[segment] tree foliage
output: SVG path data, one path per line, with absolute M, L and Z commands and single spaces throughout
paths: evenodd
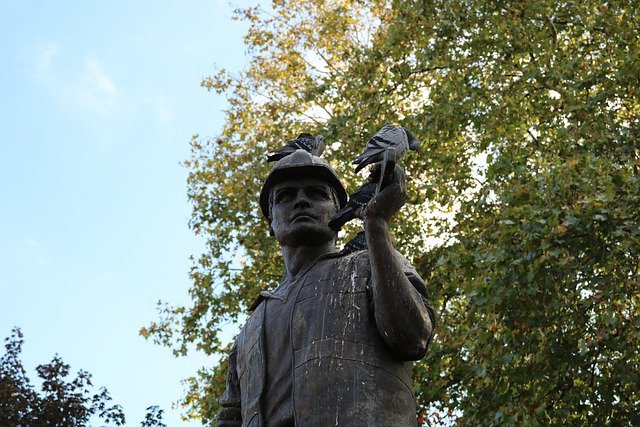
M 105 424 L 125 425 L 125 417 L 121 405 L 114 404 L 106 388 L 102 387 L 94 391 L 90 373 L 80 370 L 74 379 L 68 379 L 71 367 L 63 361 L 60 356 L 55 355 L 50 363 L 37 366 L 36 370 L 41 384 L 41 393 L 37 392 L 28 377 L 20 358 L 24 341 L 23 335 L 19 328 L 14 328 L 9 337 L 5 338 L 5 353 L 0 360 L 0 426 L 40 426 L 69 427 L 90 425 L 90 420 L 101 419 Z M 150 406 L 141 425 L 145 427 L 166 427 L 162 420 L 163 410 L 156 406 Z
M 152 405 L 154 406 L 147 407 L 147 413 L 145 414 L 145 418 L 141 423 L 141 427 L 167 427 L 163 420 L 163 416 L 164 410 L 160 409 L 157 405 Z
M 39 425 L 56 426 L 86 426 L 92 416 L 96 416 L 108 424 L 124 425 L 125 419 L 121 406 L 116 404 L 111 405 L 111 398 L 106 388 L 102 387 L 96 392 L 92 390 L 91 376 L 88 372 L 80 370 L 74 379 L 69 379 L 70 367 L 57 354 L 49 364 L 38 365 L 36 369 L 42 384 L 42 395 L 36 392 L 28 377 L 20 359 L 21 352 L 24 341 L 22 333 L 18 328 L 14 328 L 10 336 L 5 339 L 5 353 L 0 360 L 0 426 L 35 426 Z
M 422 141 L 422 151 L 405 159 L 411 198 L 393 225 L 398 249 L 411 259 L 427 284 L 441 321 L 427 357 L 415 366 L 415 381 L 421 419 L 430 424 L 450 420 L 462 424 L 640 424 L 640 295 L 640 175 L 639 106 L 640 76 L 640 8 L 635 1 L 370 0 L 274 0 L 268 10 L 253 8 L 238 11 L 237 17 L 250 25 L 245 39 L 251 63 L 238 76 L 220 70 L 202 82 L 205 87 L 227 97 L 226 123 L 218 139 L 193 138 L 187 190 L 194 209 L 191 224 L 194 232 L 207 238 L 207 251 L 193 259 L 190 307 L 162 306 L 160 320 L 141 332 L 181 354 L 192 344 L 211 355 L 225 352 L 218 332 L 229 323 L 239 320 L 259 290 L 276 286 L 283 271 L 277 248 L 258 212 L 258 191 L 268 169 L 263 154 L 303 131 L 322 133 L 330 146 L 326 154 L 351 190 L 358 183 L 349 163 L 378 128 L 391 121 L 407 127 Z M 224 381 L 224 365 L 201 371 L 186 399 L 194 414 L 211 421 Z

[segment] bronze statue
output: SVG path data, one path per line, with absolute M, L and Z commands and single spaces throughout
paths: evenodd
M 336 251 L 337 232 L 328 227 L 329 220 L 346 204 L 347 194 L 337 175 L 327 162 L 300 148 L 277 162 L 265 181 L 260 196 L 260 208 L 269 222 L 270 231 L 280 244 L 286 271 L 282 283 L 272 292 L 263 291 L 252 306 L 253 311 L 240 333 L 230 353 L 226 391 L 220 400 L 222 407 L 217 420 L 219 426 L 281 426 L 370 425 L 393 426 L 416 425 L 416 411 L 411 378 L 412 362 L 424 356 L 431 338 L 435 321 L 433 309 L 428 304 L 426 286 L 409 262 L 393 248 L 387 220 L 407 201 L 404 172 L 396 165 L 392 182 L 373 197 L 363 210 L 366 247 L 355 245 L 353 250 Z

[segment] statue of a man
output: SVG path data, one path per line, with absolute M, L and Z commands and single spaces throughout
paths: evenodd
M 264 183 L 260 197 L 260 206 L 270 225 L 270 230 L 280 244 L 286 271 L 282 282 L 274 292 L 263 291 L 252 307 L 253 311 L 240 333 L 230 353 L 226 391 L 220 400 L 222 409 L 218 416 L 218 426 L 279 426 L 372 425 L 397 426 L 416 425 L 416 408 L 411 379 L 412 362 L 424 356 L 433 333 L 434 313 L 428 303 L 425 285 L 409 262 L 393 248 L 387 220 L 407 201 L 403 170 L 396 168 L 394 181 L 371 200 L 362 214 L 368 248 L 347 253 L 335 251 L 336 235 L 327 225 L 334 213 L 346 203 L 347 194 L 337 175 L 327 162 L 300 149 L 277 162 Z

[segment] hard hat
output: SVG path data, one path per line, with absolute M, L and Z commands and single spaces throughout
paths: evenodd
M 321 158 L 317 157 L 302 149 L 298 149 L 293 153 L 281 159 L 276 163 L 264 182 L 260 194 L 259 201 L 261 210 L 265 218 L 269 219 L 269 196 L 271 188 L 276 184 L 285 180 L 307 177 L 315 178 L 325 182 L 333 188 L 336 193 L 341 209 L 346 204 L 348 196 L 346 191 L 335 172 L 328 162 Z

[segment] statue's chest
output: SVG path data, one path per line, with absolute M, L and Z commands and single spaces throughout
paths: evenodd
M 291 338 L 294 350 L 300 350 L 311 343 L 326 340 L 329 346 L 329 341 L 342 340 L 357 341 L 363 339 L 363 327 L 371 321 L 371 315 L 369 293 L 367 289 L 370 274 L 368 264 L 364 265 L 352 256 L 335 262 L 320 264 L 315 269 L 311 270 L 300 285 L 293 306 L 291 322 Z

